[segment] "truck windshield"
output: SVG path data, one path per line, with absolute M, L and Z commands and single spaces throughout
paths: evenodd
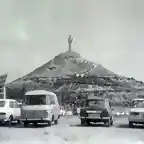
M 5 101 L 0 101 L 0 107 L 4 107 L 5 105 Z
M 86 102 L 86 106 L 91 107 L 104 108 L 105 108 L 105 101 L 103 100 L 97 99 L 93 99 L 95 100 L 87 100 Z
M 24 104 L 29 105 L 46 105 L 46 96 L 44 95 L 26 95 L 25 98 Z

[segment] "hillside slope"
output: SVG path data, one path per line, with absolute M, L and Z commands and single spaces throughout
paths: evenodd
M 35 70 L 28 74 L 22 77 L 7 85 L 7 88 L 9 92 L 9 95 L 16 95 L 18 94 L 12 91 L 16 91 L 22 93 L 23 93 L 29 90 L 38 89 L 44 89 L 56 92 L 68 92 L 72 91 L 78 93 L 76 92 L 86 91 L 86 89 L 90 89 L 87 87 L 92 84 L 93 89 L 98 88 L 102 91 L 108 91 L 110 88 L 110 92 L 115 102 L 116 100 L 121 101 L 126 99 L 130 96 L 132 97 L 132 93 L 136 93 L 133 97 L 135 97 L 137 92 L 142 91 L 144 90 L 144 83 L 140 81 L 138 81 L 133 78 L 128 78 L 120 76 L 102 66 L 102 65 L 94 63 L 85 59 L 77 53 L 72 51 L 71 52 L 67 51 L 56 56 L 51 60 L 43 65 L 35 69 Z M 122 95 L 120 94 L 116 94 L 117 93 L 121 93 L 122 91 Z
M 71 52 L 67 51 L 67 52 L 62 53 L 58 55 L 53 59 L 46 63 L 40 67 L 35 69 L 34 71 L 23 77 L 17 80 L 19 80 L 28 79 L 32 77 L 50 77 L 48 78 L 55 77 L 68 77 L 74 75 L 75 73 L 82 74 L 84 73 L 85 74 L 89 73 L 89 75 L 104 76 L 117 76 L 117 75 L 105 68 L 99 64 L 96 64 L 87 60 L 80 56 L 81 55 L 77 53 L 72 51 Z

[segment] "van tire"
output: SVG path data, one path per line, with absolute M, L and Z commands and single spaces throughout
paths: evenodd
M 58 124 L 58 119 L 53 122 L 56 124 Z
M 48 121 L 47 124 L 47 126 L 51 127 L 52 122 L 50 121 Z
M 52 122 L 54 122 L 54 115 L 52 115 Z

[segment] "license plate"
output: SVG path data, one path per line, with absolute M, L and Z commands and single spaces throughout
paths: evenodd
M 97 117 L 95 118 L 100 117 L 100 114 L 88 114 L 89 118 L 90 117 L 94 118 Z

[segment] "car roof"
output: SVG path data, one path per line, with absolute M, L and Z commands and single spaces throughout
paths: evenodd
M 26 95 L 57 95 L 54 93 L 49 91 L 43 90 L 32 90 L 34 91 L 29 91 L 24 94 Z

